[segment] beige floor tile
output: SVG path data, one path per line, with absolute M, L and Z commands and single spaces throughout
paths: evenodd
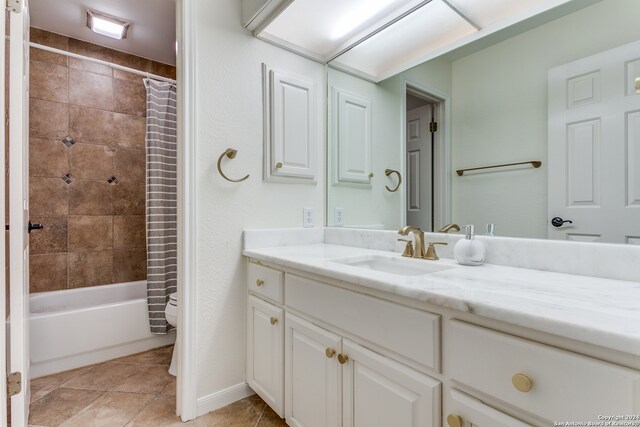
M 156 349 L 152 349 L 144 352 L 138 353 L 131 355 L 112 360 L 106 363 L 150 363 L 157 356 Z
M 171 362 L 173 351 L 173 345 L 167 346 L 159 348 L 155 350 L 156 355 L 151 363 L 158 364 L 170 364 Z
M 287 425 L 284 419 L 280 418 L 280 416 L 267 405 L 266 405 L 263 413 L 256 427 L 286 427 Z
M 30 410 L 29 422 L 33 425 L 39 425 L 51 427 L 56 427 L 82 410 L 103 394 L 99 391 L 81 390 L 77 390 L 65 388 L 59 388 L 52 391 L 32 404 Z
M 114 391 L 133 375 L 140 371 L 140 365 L 134 364 L 126 364 L 104 363 L 103 364 L 95 365 L 82 374 L 64 383 L 64 387 L 68 388 L 92 390 Z M 119 391 L 130 391 L 128 390 L 116 390 Z
M 34 389 L 51 388 L 55 388 L 60 386 L 71 379 L 76 377 L 80 375 L 85 372 L 93 366 L 88 366 L 58 373 L 34 379 L 30 382 L 32 393 Z
M 125 425 L 134 417 L 151 401 L 155 398 L 155 395 L 149 394 L 114 392 L 107 392 L 81 411 L 62 424 L 65 427 L 120 427 Z
M 161 394 L 163 395 L 170 396 L 175 396 L 176 394 L 176 377 L 172 376 L 171 375 L 171 379 L 169 383 L 162 392 Z
M 182 423 L 178 416 L 175 415 L 175 398 L 170 396 L 159 396 L 151 402 L 125 426 L 130 427 L 167 427 L 191 425 L 194 422 Z
M 168 365 L 137 365 L 119 365 L 122 366 L 135 366 L 137 370 L 124 379 L 117 385 L 111 388 L 111 390 L 118 391 L 140 393 L 145 393 L 160 394 L 167 386 L 171 381 L 172 377 L 168 372 Z M 116 363 L 112 366 L 118 366 Z
M 200 417 L 195 420 L 195 426 L 202 427 L 225 427 L 229 426 L 240 427 L 254 427 L 260 418 L 264 410 L 266 405 L 257 395 L 254 395 L 233 403 L 217 410 Z

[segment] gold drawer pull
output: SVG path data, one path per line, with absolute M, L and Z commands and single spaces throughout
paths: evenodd
M 463 421 L 461 417 L 457 415 L 451 414 L 447 416 L 447 422 L 449 426 L 450 427 L 462 427 L 463 425 Z
M 264 285 L 265 282 L 263 280 L 259 279 L 257 279 L 256 282 L 256 286 L 260 287 L 260 286 Z
M 339 363 L 344 365 L 348 360 L 349 359 L 347 355 L 341 354 L 340 355 L 339 353 L 338 358 Z
M 327 348 L 325 352 L 325 353 L 328 358 L 332 358 L 335 355 L 336 351 L 332 348 Z
M 519 391 L 525 393 L 530 391 L 533 387 L 533 383 L 531 379 L 525 375 L 520 373 L 518 373 L 512 376 L 512 383 L 515 388 Z
M 281 162 L 277 162 L 275 166 L 277 170 L 278 169 L 280 169 L 284 166 L 283 165 Z
M 278 322 L 278 318 L 274 317 L 271 317 L 270 320 L 271 325 L 276 325 Z

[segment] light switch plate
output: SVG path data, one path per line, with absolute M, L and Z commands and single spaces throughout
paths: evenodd
M 337 208 L 334 208 L 334 226 L 339 227 L 343 227 L 344 225 L 344 208 L 339 207 L 335 207 Z
M 307 207 L 303 209 L 303 227 L 308 228 L 313 227 L 314 222 L 313 215 L 313 208 Z

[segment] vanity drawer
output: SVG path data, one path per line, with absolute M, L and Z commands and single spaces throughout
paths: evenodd
M 284 273 L 281 271 L 266 267 L 251 262 L 248 264 L 247 277 L 249 290 L 256 294 L 272 300 L 283 305 L 283 281 Z
M 440 372 L 440 316 L 386 301 L 287 273 L 285 278 L 286 298 L 286 305 L 312 317 L 333 325 L 346 332 L 362 338 L 387 349 L 399 355 L 399 359 L 407 358 L 431 370 Z
M 577 354 L 565 351 L 458 321 L 450 321 L 450 341 L 447 349 L 449 374 L 452 379 L 549 421 L 598 421 L 598 415 L 624 414 L 638 414 L 640 410 L 640 372 L 618 366 Z M 521 392 L 515 385 L 520 385 Z

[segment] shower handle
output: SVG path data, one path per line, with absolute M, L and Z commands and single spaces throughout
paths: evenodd
M 37 223 L 31 223 L 31 221 L 29 221 L 28 226 L 28 233 L 30 234 L 32 230 L 40 230 L 44 228 L 43 224 Z

